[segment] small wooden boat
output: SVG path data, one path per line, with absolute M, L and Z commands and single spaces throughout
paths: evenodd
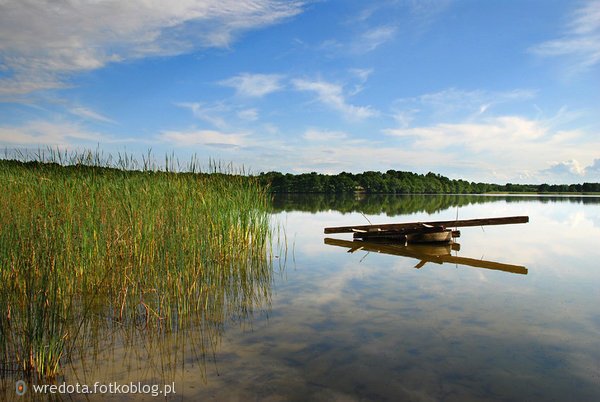
M 443 229 L 443 230 L 428 232 L 423 232 L 411 233 L 406 235 L 406 243 L 447 243 L 451 242 L 453 238 L 453 234 L 451 229 Z

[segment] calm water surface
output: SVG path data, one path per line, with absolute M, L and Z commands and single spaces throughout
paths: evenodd
M 109 335 L 96 353 L 94 363 L 75 361 L 67 370 L 64 380 L 73 383 L 145 381 L 161 384 L 175 382 L 177 395 L 169 400 L 195 400 L 448 401 L 600 401 L 600 198 L 482 197 L 423 197 L 345 198 L 337 205 L 326 197 L 276 199 L 275 220 L 284 228 L 287 245 L 275 263 L 276 274 L 271 289 L 258 291 L 257 306 L 245 317 L 238 317 L 210 332 L 186 331 L 154 341 L 133 334 L 129 341 L 112 342 Z M 518 273 L 453 264 L 420 263 L 418 259 L 362 250 L 351 252 L 345 247 L 325 244 L 324 226 L 426 220 L 451 220 L 457 216 L 462 219 L 519 215 L 529 215 L 529 224 L 461 228 L 460 249 L 450 255 L 522 267 Z M 327 235 L 331 238 L 351 241 L 351 234 Z

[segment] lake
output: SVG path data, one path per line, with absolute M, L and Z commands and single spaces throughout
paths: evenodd
M 244 297 L 230 297 L 222 308 L 228 320 L 171 334 L 133 329 L 124 331 L 107 324 L 96 336 L 100 339 L 90 358 L 84 353 L 68 365 L 61 381 L 72 384 L 101 382 L 174 384 L 176 393 L 167 400 L 373 401 L 600 401 L 600 197 L 478 196 L 314 196 L 284 196 L 274 199 L 273 224 L 278 227 L 279 239 L 273 261 L 273 276 L 267 281 L 249 281 L 251 288 L 242 290 Z M 488 261 L 502 264 L 484 268 L 450 262 L 444 264 L 371 250 L 347 248 L 341 240 L 352 241 L 351 234 L 323 235 L 323 227 L 359 224 L 512 216 L 529 215 L 529 224 L 461 228 L 460 245 L 445 253 L 459 261 Z M 121 394 L 123 401 L 133 397 Z

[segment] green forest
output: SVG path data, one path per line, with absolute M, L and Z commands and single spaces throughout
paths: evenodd
M 389 170 L 384 173 L 376 171 L 368 171 L 356 174 L 344 172 L 334 175 L 327 175 L 314 172 L 299 174 L 282 173 L 273 171 L 252 176 L 257 179 L 260 185 L 268 187 L 271 193 L 313 193 L 332 194 L 357 193 L 380 194 L 478 194 L 501 193 L 533 193 L 542 194 L 546 193 L 595 194 L 600 194 L 600 183 L 556 184 L 495 184 L 453 179 L 434 173 L 420 174 L 403 171 Z M 91 163 L 83 160 L 78 163 L 63 165 L 66 170 L 92 169 L 98 174 L 102 172 L 110 172 L 117 169 L 113 167 L 99 166 L 87 166 Z M 182 174 L 204 176 L 247 176 L 243 174 L 224 173 L 224 170 L 214 166 L 206 172 L 201 172 L 198 166 Z M 32 168 L 41 165 L 59 165 L 55 162 L 6 160 L 0 160 L 0 165 L 13 166 L 28 166 Z M 129 169 L 136 170 L 136 164 L 132 163 Z M 155 173 L 161 170 L 155 167 Z
M 348 193 L 357 192 L 381 194 L 474 194 L 497 193 L 596 193 L 600 192 L 600 183 L 564 184 L 494 184 L 452 179 L 430 172 L 426 174 L 419 174 L 403 171 L 389 170 L 385 173 L 374 171 L 369 171 L 357 174 L 343 172 L 336 175 L 329 175 L 319 174 L 315 172 L 295 175 L 276 172 L 262 173 L 258 175 L 261 183 L 269 186 L 271 191 L 275 193 Z

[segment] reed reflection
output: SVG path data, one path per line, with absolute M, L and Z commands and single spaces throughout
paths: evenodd
M 213 364 L 217 367 L 219 363 L 216 358 L 228 325 L 251 327 L 255 318 L 268 313 L 271 307 L 272 287 L 275 272 L 271 263 L 266 258 L 249 262 L 242 276 L 235 269 L 224 275 L 221 267 L 215 265 L 212 277 L 218 276 L 221 283 L 207 287 L 203 298 L 189 301 L 197 305 L 197 310 L 180 313 L 169 323 L 157 321 L 148 316 L 145 306 L 131 305 L 126 308 L 134 310 L 125 316 L 130 317 L 125 323 L 110 315 L 115 313 L 109 309 L 98 310 L 85 324 L 84 333 L 77 345 L 77 352 L 73 354 L 74 360 L 65 370 L 65 377 L 76 377 L 79 382 L 88 383 L 98 378 L 126 381 L 158 380 L 165 383 L 182 379 L 186 369 L 194 367 L 194 372 L 200 374 L 200 381 L 205 382 L 207 367 Z
M 63 323 L 64 330 L 74 338 L 65 340 L 65 349 L 60 362 L 60 373 L 52 377 L 26 376 L 15 360 L 5 362 L 0 373 L 0 399 L 9 400 L 14 394 L 14 382 L 25 377 L 29 384 L 93 384 L 98 381 L 125 383 L 134 382 L 167 384 L 172 382 L 181 383 L 187 370 L 193 367 L 197 382 L 206 382 L 207 368 L 213 363 L 217 371 L 217 357 L 227 325 L 252 326 L 254 319 L 270 312 L 274 272 L 273 265 L 266 257 L 247 262 L 242 275 L 237 268 L 225 273 L 222 266 L 205 267 L 203 274 L 203 283 L 215 283 L 202 289 L 201 296 L 188 301 L 195 308 L 173 313 L 167 318 L 154 314 L 150 298 L 116 307 L 96 298 L 90 306 L 89 300 L 82 299 L 77 303 L 69 321 Z M 4 345 L 9 350 L 17 350 L 20 341 L 15 334 L 5 339 L 16 343 Z M 165 289 L 158 289 L 153 297 L 169 298 Z M 173 295 L 179 291 L 174 288 Z

